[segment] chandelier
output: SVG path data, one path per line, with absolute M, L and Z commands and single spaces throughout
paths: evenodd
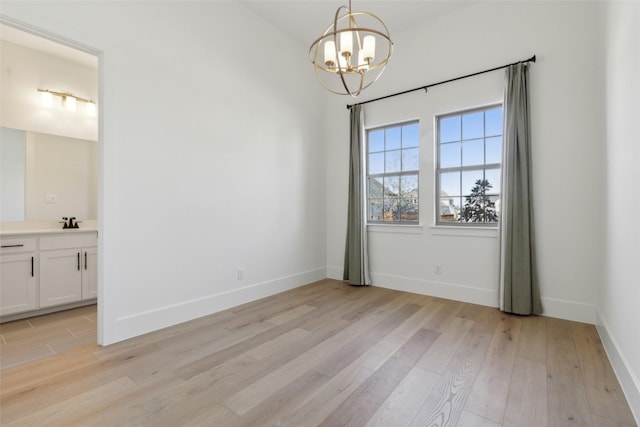
M 320 82 L 326 89 L 335 94 L 344 95 L 359 96 L 360 92 L 373 84 L 381 75 L 392 54 L 393 44 L 390 38 L 388 29 L 382 20 L 375 15 L 365 12 L 351 11 L 351 0 L 349 0 L 349 6 L 342 6 L 337 9 L 333 22 L 320 37 L 313 42 L 309 50 L 309 56 L 314 68 L 316 76 Z

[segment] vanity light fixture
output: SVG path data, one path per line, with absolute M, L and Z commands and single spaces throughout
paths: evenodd
M 349 0 L 349 6 L 342 6 L 337 9 L 333 22 L 320 37 L 315 40 L 310 47 L 309 54 L 317 78 L 326 89 L 335 94 L 357 96 L 365 89 L 375 82 L 381 75 L 392 54 L 393 45 L 387 28 L 383 21 L 375 15 L 365 12 L 351 11 L 351 0 Z
M 69 111 L 76 112 L 77 102 L 82 102 L 86 104 L 86 112 L 88 116 L 95 117 L 96 115 L 96 105 L 94 101 L 76 96 L 70 93 L 57 92 L 46 89 L 37 89 L 42 95 L 41 100 L 43 107 L 52 108 L 53 104 L 53 97 L 54 95 L 62 98 L 61 103 L 64 108 Z

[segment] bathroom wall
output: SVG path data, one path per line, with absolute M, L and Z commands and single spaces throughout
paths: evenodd
M 61 107 L 61 97 L 54 97 L 53 108 L 44 107 L 41 102 L 41 93 L 36 89 L 47 89 L 59 92 L 68 92 L 86 99 L 98 100 L 98 69 L 80 64 L 30 48 L 2 40 L 0 44 L 0 53 L 2 58 L 0 80 L 2 88 L 0 92 L 0 104 L 2 112 L 0 125 L 4 127 L 87 140 L 97 141 L 98 132 L 98 118 L 89 116 L 83 112 L 84 103 L 78 103 L 78 111 L 70 112 Z

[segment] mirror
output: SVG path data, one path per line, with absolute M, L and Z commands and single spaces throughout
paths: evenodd
M 52 221 L 59 220 L 64 216 L 74 216 L 80 220 L 97 219 L 97 183 L 98 155 L 96 142 L 74 138 L 13 129 L 2 127 L 0 138 L 0 177 L 2 198 L 0 202 L 0 221 Z

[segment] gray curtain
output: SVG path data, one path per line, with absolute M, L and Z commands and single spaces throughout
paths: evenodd
M 503 311 L 522 315 L 537 314 L 542 312 L 536 267 L 534 221 L 533 211 L 530 146 L 529 91 L 529 65 L 524 63 L 509 66 L 505 71 L 506 83 L 504 101 L 504 131 L 501 214 L 500 224 L 501 234 L 501 266 L 500 277 L 501 299 L 500 307 Z
M 369 275 L 366 223 L 364 161 L 364 151 L 362 110 L 360 105 L 353 105 L 350 110 L 350 157 L 348 214 L 344 269 L 343 279 L 352 285 L 367 285 L 371 283 Z

